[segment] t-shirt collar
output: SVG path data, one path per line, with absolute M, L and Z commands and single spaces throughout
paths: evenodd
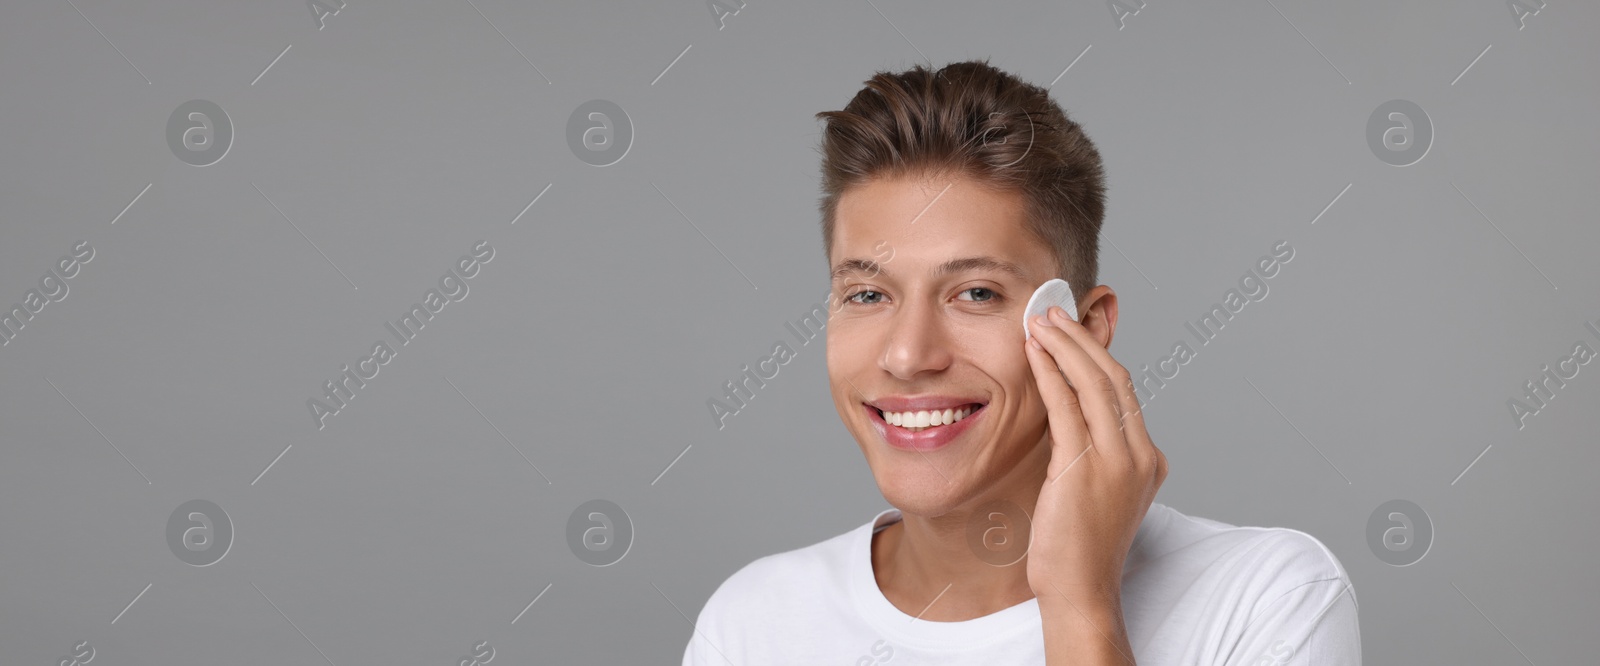
M 850 544 L 850 589 L 857 610 L 872 627 L 894 643 L 928 649 L 955 649 L 974 648 L 1013 638 L 1018 633 L 1040 627 L 1042 621 L 1036 599 L 1030 599 L 988 615 L 960 622 L 946 622 L 925 620 L 905 613 L 888 601 L 877 584 L 871 561 L 871 538 L 874 533 L 903 518 L 901 512 L 894 507 L 880 512 L 874 519 L 856 529 Z

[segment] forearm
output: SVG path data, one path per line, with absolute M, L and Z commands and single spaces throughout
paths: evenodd
M 1119 666 L 1135 664 L 1125 626 L 1120 604 L 1120 590 L 1069 598 L 1053 588 L 1049 593 L 1038 597 L 1046 652 L 1046 663 L 1050 666 L 1084 665 L 1097 666 Z

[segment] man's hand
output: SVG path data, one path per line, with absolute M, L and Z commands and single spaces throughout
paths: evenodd
M 1047 663 L 1132 663 L 1120 608 L 1121 578 L 1125 558 L 1147 511 L 1168 470 L 1165 457 L 1148 436 L 1129 374 L 1079 323 L 1072 321 L 1060 307 L 1051 307 L 1047 318 L 1035 318 L 1025 350 L 1047 409 L 1052 455 L 1032 520 L 1027 576 L 1045 617 Z

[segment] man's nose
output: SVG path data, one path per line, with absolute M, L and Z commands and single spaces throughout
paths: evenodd
M 910 300 L 905 304 L 899 305 L 892 315 L 883 355 L 880 359 L 880 368 L 900 379 L 909 380 L 924 372 L 936 372 L 947 368 L 951 361 L 947 323 L 943 312 L 939 305 Z

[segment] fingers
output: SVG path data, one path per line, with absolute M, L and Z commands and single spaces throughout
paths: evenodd
M 1145 469 L 1159 470 L 1158 479 L 1165 476 L 1165 458 L 1149 437 L 1130 373 L 1080 324 L 1071 320 L 1061 308 L 1051 308 L 1048 312 L 1051 324 L 1079 344 L 1079 349 L 1089 356 L 1106 376 L 1110 379 L 1118 408 L 1118 428 L 1122 433 L 1131 457 Z
M 1044 402 L 1047 408 L 1048 420 L 1053 440 L 1092 443 L 1076 394 L 1067 384 L 1059 366 L 1049 353 L 1029 342 L 1024 344 L 1025 353 Z M 1053 451 L 1051 464 L 1052 468 L 1069 463 L 1088 449 L 1086 448 L 1068 451 L 1058 449 Z
M 1109 351 L 1100 345 L 1085 328 L 1073 321 L 1057 308 L 1049 311 L 1051 323 L 1067 333 L 1069 337 L 1080 342 L 1080 346 L 1115 383 L 1117 399 L 1121 410 L 1121 425 L 1130 441 L 1141 438 L 1148 441 L 1142 417 L 1142 409 L 1139 405 L 1130 372 L 1110 355 Z
M 1044 347 L 1074 388 L 1081 410 L 1098 452 L 1109 461 L 1119 461 L 1125 465 L 1132 464 L 1133 458 L 1121 429 L 1124 410 L 1117 394 L 1117 383 L 1085 349 L 1099 346 L 1087 338 L 1081 343 L 1068 334 L 1065 327 L 1074 325 L 1086 336 L 1080 325 L 1067 319 L 1061 324 L 1042 318 L 1036 318 L 1032 334 Z M 1051 319 L 1055 319 L 1060 308 L 1053 306 L 1050 310 Z M 1059 318 L 1066 319 L 1063 311 Z

